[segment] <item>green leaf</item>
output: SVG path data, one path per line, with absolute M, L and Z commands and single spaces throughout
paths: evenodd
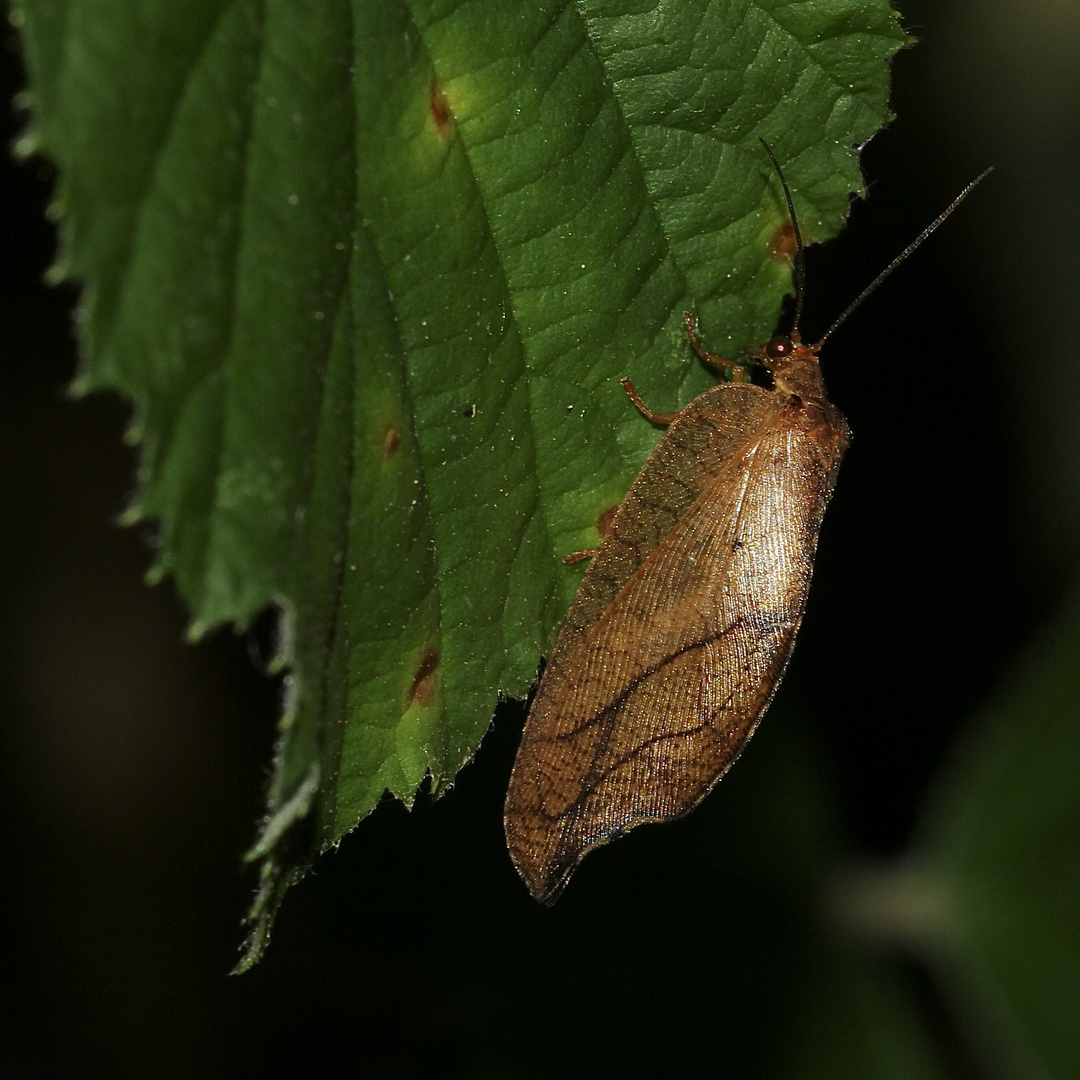
M 254 853 L 264 864 L 249 960 L 256 957 L 284 888 L 318 852 L 347 832 L 387 790 L 407 800 L 428 773 L 438 790 L 476 750 L 500 694 L 524 695 L 581 576 L 558 557 L 597 542 L 596 519 L 623 496 L 655 438 L 616 384 L 629 374 L 654 409 L 682 406 L 710 382 L 686 344 L 680 312 L 695 308 L 708 346 L 721 352 L 759 343 L 771 332 L 791 276 L 784 252 L 787 213 L 758 137 L 767 137 L 784 165 L 808 239 L 834 235 L 861 180 L 853 150 L 887 121 L 888 59 L 905 41 L 885 0 L 690 0 L 680 4 L 358 0 L 338 3 L 181 0 L 24 0 L 14 13 L 27 41 L 34 126 L 24 143 L 59 162 L 64 274 L 87 283 L 79 321 L 85 359 L 78 389 L 116 389 L 132 398 L 143 455 L 139 494 L 130 516 L 159 520 L 162 540 L 155 575 L 173 574 L 193 611 L 193 634 L 229 619 L 243 625 L 270 602 L 284 611 L 281 662 L 292 672 L 266 823 Z

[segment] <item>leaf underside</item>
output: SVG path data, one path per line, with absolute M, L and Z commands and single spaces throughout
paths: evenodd
M 116 389 L 132 400 L 143 465 L 131 517 L 161 523 L 156 576 L 173 574 L 193 613 L 192 634 L 228 620 L 244 625 L 270 603 L 283 610 L 281 661 L 291 678 L 264 830 L 254 852 L 264 868 L 247 963 L 258 957 L 282 893 L 316 854 L 352 828 L 388 790 L 407 801 L 427 774 L 438 791 L 476 751 L 499 695 L 524 696 L 581 577 L 560 555 L 596 544 L 596 520 L 624 495 L 655 438 L 616 383 L 629 375 L 654 409 L 680 408 L 711 382 L 685 342 L 680 313 L 694 308 L 710 349 L 730 354 L 769 335 L 790 282 L 783 199 L 758 140 L 767 137 L 785 169 L 808 240 L 835 235 L 861 182 L 854 149 L 887 122 L 888 59 L 906 40 L 885 0 L 705 0 L 667 5 L 538 2 L 211 2 L 207 0 L 24 0 L 12 14 L 27 43 L 33 123 L 20 149 L 43 151 L 59 164 L 63 247 L 58 273 L 86 283 L 79 323 L 84 359 L 78 390 Z

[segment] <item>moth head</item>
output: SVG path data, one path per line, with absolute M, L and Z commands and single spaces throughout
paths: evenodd
M 823 399 L 825 395 L 817 354 L 817 347 L 804 345 L 796 335 L 792 337 L 779 335 L 772 338 L 757 354 L 756 358 L 771 375 L 774 388 L 785 395 L 794 395 L 805 400 Z
M 790 356 L 798 346 L 798 342 L 789 337 L 778 335 L 772 338 L 766 345 L 764 349 L 764 359 L 767 364 L 785 359 Z

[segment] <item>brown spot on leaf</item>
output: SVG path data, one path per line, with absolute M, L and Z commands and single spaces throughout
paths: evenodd
M 436 676 L 440 658 L 438 651 L 428 646 L 424 651 L 414 674 L 411 686 L 407 697 L 406 706 L 416 703 L 423 707 L 430 707 L 435 697 Z
M 453 119 L 448 102 L 438 82 L 433 80 L 431 85 L 430 102 L 430 112 L 440 136 L 445 139 L 449 137 L 453 129 Z
M 789 262 L 794 258 L 797 248 L 795 232 L 792 224 L 789 219 L 773 233 L 771 247 L 774 259 L 779 262 Z
M 600 514 L 596 522 L 596 526 L 602 538 L 606 536 L 610 528 L 611 523 L 618 509 L 620 504 L 617 503 Z
M 400 445 L 401 439 L 401 431 L 399 427 L 396 423 L 391 423 L 386 428 L 380 441 L 380 445 L 384 455 L 387 459 L 393 457 Z

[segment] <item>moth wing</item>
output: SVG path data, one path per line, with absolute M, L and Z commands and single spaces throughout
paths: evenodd
M 692 402 L 668 428 L 615 513 L 605 540 L 583 579 L 551 657 L 552 661 L 601 616 L 633 573 L 668 534 L 718 473 L 745 451 L 749 431 L 752 436 L 775 415 L 774 395 L 752 384 L 725 383 L 708 389 Z
M 683 815 L 699 802 L 735 760 L 766 709 L 788 659 L 804 609 L 821 518 L 831 492 L 836 463 L 823 460 L 819 446 L 801 428 L 768 411 L 707 479 L 664 538 L 646 555 L 596 619 L 556 647 L 526 725 L 507 800 L 506 823 L 510 853 L 534 895 L 554 900 L 580 859 L 593 848 L 639 824 Z

